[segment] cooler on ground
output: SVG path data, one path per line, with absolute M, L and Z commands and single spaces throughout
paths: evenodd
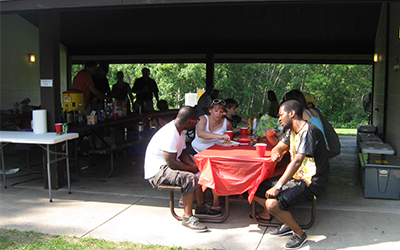
M 397 199 L 400 199 L 400 160 L 394 155 L 379 154 L 359 153 L 360 165 L 361 179 L 363 190 L 363 194 L 365 198 Z

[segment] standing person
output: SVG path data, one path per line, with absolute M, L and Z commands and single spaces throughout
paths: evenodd
M 198 114 L 196 109 L 184 105 L 179 111 L 176 118 L 164 126 L 153 136 L 148 145 L 146 150 L 144 168 L 144 176 L 155 189 L 162 184 L 180 186 L 183 199 L 184 213 L 182 220 L 182 225 L 191 229 L 199 231 L 206 231 L 207 227 L 203 224 L 199 222 L 197 218 L 193 216 L 192 209 L 194 197 L 194 192 L 200 188 L 197 175 L 194 175 L 199 171 L 193 158 L 187 153 L 185 140 L 186 136 L 183 130 L 193 130 L 198 122 Z
M 118 71 L 120 72 L 117 72 L 117 83 L 113 85 L 111 95 L 111 97 L 115 99 L 116 100 L 124 101 L 126 104 L 126 108 L 129 114 L 131 111 L 131 107 L 133 107 L 134 101 L 132 91 L 129 84 L 125 82 L 124 81 L 124 75 L 122 71 Z
M 240 128 L 237 128 L 237 124 L 241 122 L 246 123 L 247 121 L 246 119 L 241 117 L 238 114 L 237 116 L 238 107 L 238 103 L 236 100 L 232 99 L 227 99 L 225 100 L 226 106 L 226 112 L 225 116 L 231 123 L 233 128 L 233 132 L 236 133 L 240 132 Z
M 268 112 L 267 110 L 268 115 L 272 116 L 272 117 L 276 118 L 278 117 L 279 103 L 276 95 L 274 91 L 270 90 L 268 90 L 267 93 L 267 97 L 270 103 L 269 107 L 268 108 Z
M 207 87 L 205 92 L 203 94 L 199 99 L 197 104 L 197 108 L 199 115 L 199 117 L 208 113 L 209 106 L 212 100 L 218 99 L 220 91 L 219 90 L 208 87 Z
M 110 97 L 111 93 L 111 92 L 108 79 L 107 80 L 107 75 L 109 70 L 109 66 L 108 62 L 104 61 L 100 62 L 100 63 L 92 77 L 95 87 L 105 95 Z M 99 110 L 104 109 L 104 102 L 101 102 L 97 104 Z M 96 97 L 92 92 L 91 95 L 91 101 L 93 104 L 93 98 L 97 98 Z
M 97 68 L 97 64 L 93 61 L 89 61 L 85 64 L 85 68 L 78 73 L 75 77 L 73 81 L 73 89 L 82 91 L 83 92 L 84 104 L 85 109 L 88 109 L 87 113 L 91 111 L 89 105 L 90 97 L 90 93 L 92 93 L 96 96 L 101 100 L 102 100 L 106 99 L 109 103 L 111 100 L 111 98 L 104 95 L 101 91 L 96 88 L 93 81 L 92 76 L 95 72 Z
M 303 109 L 302 104 L 295 100 L 291 100 L 283 103 L 279 110 L 279 121 L 286 131 L 280 142 L 271 150 L 271 160 L 274 162 L 280 162 L 287 151 L 290 151 L 290 161 L 282 175 L 272 179 L 268 179 L 261 183 L 254 199 L 264 206 L 264 210 L 256 215 L 266 220 L 270 220 L 272 215 L 279 219 L 283 224 L 277 229 L 270 232 L 271 235 L 284 236 L 282 235 L 293 234 L 285 246 L 288 249 L 296 249 L 301 247 L 307 240 L 307 236 L 292 216 L 288 209 L 294 206 L 313 199 L 314 196 L 318 197 L 327 187 L 329 168 L 329 152 L 326 148 L 322 133 L 316 126 L 302 119 Z
M 143 68 L 142 71 L 142 77 L 137 79 L 136 80 L 132 89 L 132 93 L 136 93 L 137 110 L 140 106 L 141 107 L 141 111 L 152 111 L 154 110 L 153 101 L 153 93 L 158 103 L 159 99 L 159 90 L 155 81 L 155 80 L 149 77 L 151 71 L 147 68 Z
M 192 142 L 192 149 L 189 154 L 196 154 L 212 146 L 219 140 L 230 141 L 230 136 L 224 133 L 228 130 L 233 130 L 232 124 L 223 116 L 226 111 L 225 102 L 222 100 L 216 99 L 211 102 L 209 106 L 209 115 L 200 116 L 200 120 L 196 127 L 196 134 L 195 138 Z M 196 214 L 219 215 L 222 213 L 222 209 L 220 205 L 219 198 L 213 190 L 213 206 L 211 207 L 205 204 L 205 193 L 201 196 L 198 194 L 197 198 L 198 204 L 195 211 Z

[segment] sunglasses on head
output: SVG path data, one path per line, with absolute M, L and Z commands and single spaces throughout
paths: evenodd
M 225 101 L 219 99 L 215 99 L 211 102 L 210 107 L 213 105 L 220 104 L 221 104 L 225 106 L 226 105 Z

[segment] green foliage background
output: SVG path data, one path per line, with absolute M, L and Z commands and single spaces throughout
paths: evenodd
M 291 64 L 248 63 L 244 64 L 215 64 L 215 87 L 221 91 L 220 99 L 233 98 L 239 102 L 239 110 L 238 114 L 244 117 L 253 117 L 261 113 L 265 113 L 268 107 L 267 90 L 274 90 L 279 100 L 286 91 L 296 89 L 314 94 L 321 103 L 320 108 L 329 121 L 335 121 L 334 127 L 356 127 L 360 124 L 368 124 L 368 116 L 363 109 L 362 96 L 371 90 L 372 84 L 372 65 L 342 65 L 320 64 Z M 160 99 L 167 100 L 171 108 L 178 108 L 183 106 L 185 102 L 185 93 L 197 93 L 197 88 L 205 88 L 206 70 L 206 64 L 201 64 L 178 63 L 176 64 L 111 64 L 108 77 L 111 86 L 116 83 L 116 75 L 117 71 L 124 71 L 125 81 L 133 86 L 135 79 L 141 77 L 141 69 L 147 66 L 151 71 L 151 76 L 158 83 Z M 74 65 L 72 69 L 72 76 L 74 76 L 82 69 L 82 65 Z

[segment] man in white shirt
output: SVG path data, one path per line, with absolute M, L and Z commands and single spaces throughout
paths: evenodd
M 184 130 L 190 131 L 194 129 L 199 119 L 197 110 L 188 106 L 184 106 L 179 111 L 176 118 L 161 128 L 153 137 L 150 141 L 146 151 L 144 168 L 145 178 L 149 180 L 150 184 L 155 188 L 162 184 L 172 185 L 181 187 L 182 199 L 184 206 L 184 215 L 182 219 L 182 225 L 191 229 L 199 231 L 208 231 L 207 227 L 203 224 L 199 222 L 197 218 L 193 216 L 192 209 L 195 191 L 201 186 L 198 183 L 198 176 L 194 175 L 199 171 L 193 158 L 186 152 L 186 137 Z

